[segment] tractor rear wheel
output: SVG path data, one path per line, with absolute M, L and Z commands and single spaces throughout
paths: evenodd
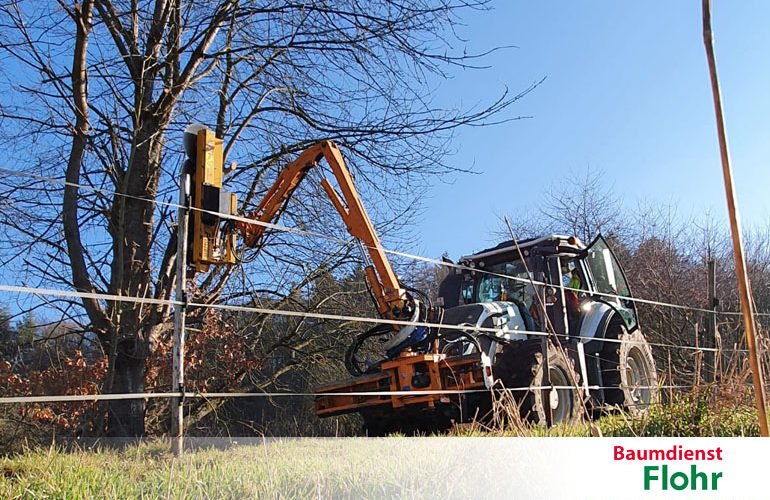
M 604 386 L 605 404 L 621 406 L 632 414 L 638 414 L 657 401 L 658 395 L 658 381 L 655 362 L 649 345 L 644 337 L 638 329 L 629 334 L 623 325 L 617 324 L 612 328 L 616 331 L 608 337 L 616 339 L 620 342 L 606 342 L 601 355 L 602 375 Z
M 544 379 L 544 362 L 540 340 L 515 341 L 507 346 L 495 356 L 494 377 L 500 380 L 504 387 L 513 389 L 512 394 L 514 399 L 519 405 L 519 410 L 522 418 L 530 422 L 548 426 L 573 421 L 581 414 L 581 392 L 574 386 L 580 386 L 579 377 L 574 368 L 573 363 L 565 354 L 563 350 L 549 342 L 547 347 L 549 382 Z M 531 388 L 525 391 L 520 388 Z

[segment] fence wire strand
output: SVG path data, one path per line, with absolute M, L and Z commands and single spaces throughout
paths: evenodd
M 363 316 L 355 316 L 297 311 L 237 305 L 219 304 L 189 301 L 184 304 L 189 308 L 193 307 L 270 315 L 329 320 L 363 322 L 361 323 L 388 324 L 398 326 L 421 326 L 443 330 L 449 330 L 495 334 L 490 338 L 501 337 L 501 328 L 483 327 L 472 325 L 456 325 L 418 321 L 396 320 Z M 160 305 L 182 305 L 182 302 L 171 299 L 139 298 L 127 296 L 84 292 L 80 292 L 6 285 L 0 285 L 0 291 L 83 298 L 88 298 L 107 301 Z M 512 335 L 555 336 L 570 339 L 614 343 L 623 343 L 622 339 L 605 338 L 545 332 L 532 330 L 507 330 L 506 334 Z M 672 344 L 652 342 L 648 341 L 649 345 L 666 348 L 711 352 L 744 352 L 746 350 L 709 348 L 679 344 Z

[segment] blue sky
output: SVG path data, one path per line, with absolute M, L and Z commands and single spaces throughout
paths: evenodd
M 436 182 L 424 202 L 426 210 L 418 229 L 423 239 L 414 250 L 435 258 L 446 250 L 453 259 L 493 243 L 499 215 L 537 207 L 551 180 L 591 167 L 605 171 L 608 185 L 623 193 L 631 210 L 638 200 L 675 204 L 684 216 L 708 211 L 726 223 L 725 198 L 703 39 L 700 0 L 666 2 L 550 2 L 498 1 L 493 12 L 481 12 L 464 18 L 468 51 L 513 44 L 518 48 L 500 51 L 486 59 L 490 69 L 457 71 L 452 80 L 442 83 L 437 99 L 465 107 L 488 101 L 507 85 L 514 93 L 545 77 L 544 83 L 518 103 L 513 112 L 530 118 L 490 128 L 467 129 L 458 134 L 455 143 L 458 152 L 448 160 L 458 167 L 474 167 L 480 175 L 458 174 Z M 752 1 L 731 2 L 715 1 L 712 10 L 716 53 L 738 199 L 744 226 L 770 221 L 769 185 L 770 143 L 770 71 L 768 67 L 770 2 Z
M 451 80 L 440 82 L 435 102 L 450 107 L 470 107 L 491 102 L 506 86 L 515 93 L 544 78 L 544 82 L 512 108 L 512 114 L 532 117 L 493 127 L 460 130 L 454 142 L 457 153 L 447 161 L 459 168 L 474 168 L 479 174 L 458 174 L 434 181 L 422 203 L 424 209 L 416 224 L 417 238 L 412 246 L 385 241 L 386 247 L 436 258 L 446 250 L 453 259 L 494 244 L 502 213 L 514 217 L 520 211 L 536 212 L 552 181 L 589 167 L 604 170 L 608 183 L 625 196 L 629 211 L 642 199 L 663 204 L 676 203 L 683 217 L 708 211 L 726 222 L 725 203 L 706 60 L 702 41 L 700 0 L 630 2 L 496 1 L 492 12 L 479 12 L 464 16 L 465 27 L 459 32 L 468 42 L 455 44 L 456 51 L 480 52 L 496 46 L 517 46 L 491 55 L 484 60 L 489 69 L 456 71 Z M 770 2 L 715 0 L 713 7 L 713 26 L 738 198 L 745 226 L 770 223 L 770 203 L 765 193 L 770 183 L 770 72 L 768 61 L 770 50 Z

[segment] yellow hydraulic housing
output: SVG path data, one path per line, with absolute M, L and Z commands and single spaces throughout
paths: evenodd
M 232 215 L 236 213 L 237 205 L 236 196 L 222 188 L 223 166 L 223 140 L 216 138 L 214 131 L 204 129 L 197 132 L 197 147 L 192 192 L 194 212 L 193 221 L 192 261 L 197 271 L 206 272 L 211 264 L 235 264 L 235 234 L 225 235 L 220 232 L 220 217 L 215 214 L 222 213 Z
M 401 287 L 355 187 L 353 179 L 337 146 L 331 141 L 322 141 L 310 147 L 282 170 L 255 210 L 232 224 L 242 236 L 246 247 L 257 247 L 267 227 L 263 225 L 274 221 L 308 171 L 325 158 L 341 190 L 341 197 L 327 179 L 321 180 L 322 187 L 339 213 L 351 235 L 359 239 L 369 255 L 371 263 L 365 267 L 366 278 L 371 288 L 380 314 L 390 319 L 408 319 L 415 305 L 409 293 Z M 191 261 L 198 271 L 208 271 L 210 264 L 235 264 L 235 231 L 224 231 L 218 213 L 236 214 L 236 196 L 222 188 L 222 140 L 215 137 L 214 131 L 205 129 L 197 132 L 197 148 L 193 192 L 193 236 Z

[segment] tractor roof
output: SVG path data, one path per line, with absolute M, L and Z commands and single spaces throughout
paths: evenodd
M 562 235 L 549 235 L 517 241 L 518 245 L 521 250 L 534 248 L 544 246 L 553 247 L 567 247 L 571 249 L 582 250 L 584 246 L 579 239 L 575 238 L 576 244 L 570 243 L 571 237 Z M 514 240 L 507 240 L 495 246 L 481 251 L 474 254 L 462 257 L 460 261 L 475 261 L 517 250 Z

